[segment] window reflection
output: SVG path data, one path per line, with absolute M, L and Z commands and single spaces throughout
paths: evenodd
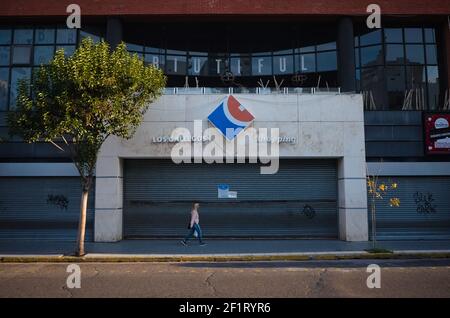
M 391 104 L 393 109 L 401 109 L 403 103 L 405 88 L 405 77 L 404 68 L 395 66 L 389 66 L 385 68 L 387 89 L 388 93 L 388 101 L 390 106 Z
M 370 46 L 372 47 L 367 47 L 361 48 L 361 62 L 362 66 L 367 66 L 382 65 L 383 61 L 382 46 Z
M 10 47 L 8 46 L 2 46 L 4 47 L 0 47 L 0 65 L 9 65 L 10 61 Z
M 80 31 L 80 40 L 82 40 L 86 38 L 91 38 L 94 43 L 96 43 L 100 42 L 102 38 L 100 36 L 93 33 L 84 31 Z
M 24 46 L 14 46 L 13 49 L 13 56 L 12 63 L 17 65 L 30 64 L 31 62 L 31 46 L 26 46 L 22 45 Z
M 403 32 L 401 28 L 385 28 L 384 31 L 384 35 L 386 43 L 402 43 L 403 41 Z
M 390 44 L 386 45 L 386 63 L 389 64 L 403 64 L 405 63 L 404 54 L 404 50 L 403 45 L 395 44 Z
M 59 44 L 76 44 L 76 29 L 72 29 L 62 28 L 57 30 L 57 38 L 56 42 Z
M 39 46 L 34 48 L 34 63 L 35 65 L 46 64 L 53 58 L 54 48 L 53 46 Z
M 437 64 L 437 54 L 436 45 L 426 45 L 426 54 L 427 64 Z
M 406 28 L 404 29 L 405 35 L 405 42 L 408 43 L 419 43 L 423 42 L 422 28 Z
M 424 31 L 425 35 L 425 39 L 426 43 L 436 43 L 436 40 L 435 29 L 430 28 L 426 28 Z
M 407 45 L 405 46 L 406 52 L 407 63 L 415 63 L 424 64 L 425 62 L 423 45 Z
M 54 43 L 55 39 L 55 30 L 53 29 L 36 29 L 35 34 L 36 34 L 35 41 L 36 44 L 50 44 Z
M 427 68 L 428 90 L 428 100 L 430 109 L 433 110 L 437 109 L 439 105 L 439 71 L 437 66 L 428 66 Z
M 11 37 L 12 31 L 9 29 L 0 29 L 0 45 L 6 45 L 11 43 Z
M 291 55 L 287 55 L 281 56 L 274 56 L 273 59 L 273 63 L 274 71 L 273 69 L 274 74 L 280 74 L 278 75 L 287 74 L 292 74 L 293 72 L 293 56 Z
M 360 38 L 360 45 L 362 46 L 369 45 L 380 44 L 381 42 L 381 31 L 379 30 L 362 35 Z
M 14 43 L 17 44 L 32 44 L 33 42 L 33 29 L 17 29 L 15 30 L 14 31 Z
M 317 71 L 320 72 L 334 71 L 337 70 L 337 57 L 336 52 L 325 52 L 323 53 L 318 53 L 317 56 Z
M 67 57 L 73 55 L 75 51 L 76 47 L 74 46 L 61 46 L 61 45 L 56 47 L 56 50 L 63 49 L 64 51 L 64 55 Z
M 255 56 L 253 57 L 252 58 L 252 75 L 255 76 L 270 75 L 272 74 L 272 70 L 271 57 L 269 56 Z
M 8 90 L 9 72 L 9 68 L 0 68 L 0 110 L 5 111 L 3 110 L 7 110 L 7 104 Z
M 11 72 L 11 82 L 10 101 L 10 105 L 14 108 L 16 104 L 16 99 L 18 95 L 17 92 L 19 81 L 23 79 L 29 81 L 31 76 L 31 68 L 13 68 Z
M 336 42 L 330 42 L 328 43 L 317 45 L 317 51 L 335 50 L 336 50 Z
M 355 41 L 356 47 L 356 58 L 360 53 L 361 64 L 357 64 L 357 81 L 360 72 L 360 89 L 372 94 L 376 102 L 377 109 L 402 109 L 407 95 L 412 90 L 422 99 L 418 104 L 421 108 L 424 103 L 428 103 L 429 110 L 438 105 L 439 94 L 438 63 L 434 28 L 410 28 L 386 28 L 379 31 L 383 36 L 385 51 L 383 55 L 382 45 L 374 45 L 379 37 L 373 32 L 356 37 Z M 379 68 L 370 67 L 373 65 L 380 65 Z M 374 78 L 382 82 L 376 84 Z M 406 109 L 415 109 L 415 105 Z
M 208 74 L 208 58 L 203 56 L 194 56 L 189 58 L 188 65 L 188 73 L 189 75 L 200 76 L 207 76 Z
M 164 69 L 165 62 L 165 58 L 164 55 L 158 54 L 145 54 L 145 56 L 144 61 L 148 64 L 152 64 L 156 67 L 159 68 Z
M 166 72 L 167 74 L 180 75 L 185 75 L 186 73 L 186 56 L 171 55 L 167 55 L 166 60 Z
M 239 55 L 235 56 L 232 56 L 230 60 L 231 67 L 230 68 L 232 73 L 238 76 L 251 76 L 251 57 L 248 55 Z
M 316 55 L 314 54 L 303 54 L 301 55 L 296 55 L 296 69 L 295 71 L 299 73 L 307 73 L 316 72 Z

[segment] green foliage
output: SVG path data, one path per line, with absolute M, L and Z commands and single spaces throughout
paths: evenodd
M 126 139 L 131 138 L 139 125 L 150 103 L 159 97 L 166 83 L 166 79 L 161 70 L 151 66 L 146 66 L 140 58 L 127 52 L 125 44 L 121 43 L 112 53 L 106 42 L 94 43 L 90 38 L 86 38 L 72 56 L 66 57 L 63 50 L 58 50 L 50 64 L 39 68 L 32 83 L 21 81 L 18 88 L 17 111 L 11 112 L 8 119 L 11 135 L 18 135 L 28 142 L 44 141 L 53 143 L 62 149 L 70 151 L 73 160 L 83 177 L 92 174 L 99 149 L 104 141 L 111 135 Z M 31 83 L 32 96 L 29 95 Z

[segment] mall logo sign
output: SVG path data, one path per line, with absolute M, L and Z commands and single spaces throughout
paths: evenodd
M 240 132 L 250 126 L 254 119 L 254 117 L 249 111 L 245 109 L 243 105 L 238 102 L 237 99 L 230 95 L 221 102 L 218 106 L 208 117 L 209 122 L 217 128 L 223 135 L 223 136 L 229 140 L 233 140 Z
M 279 137 L 279 128 L 258 128 L 250 127 L 255 118 L 235 97 L 229 95 L 218 104 L 208 117 L 208 121 L 214 126 L 203 130 L 203 120 L 194 120 L 194 130 L 192 135 L 190 129 L 179 127 L 173 130 L 169 139 L 176 142 L 173 146 L 171 152 L 171 157 L 174 163 L 200 163 L 205 162 L 209 164 L 216 163 L 255 163 L 259 161 L 262 165 L 260 169 L 260 174 L 274 174 L 278 172 L 279 166 L 279 142 L 291 142 L 283 137 Z

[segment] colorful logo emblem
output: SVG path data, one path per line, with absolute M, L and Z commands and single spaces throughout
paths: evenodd
M 226 98 L 222 100 L 218 107 L 208 116 L 208 120 L 229 140 L 233 140 L 240 132 L 248 127 L 253 121 L 254 117 L 249 111 L 244 108 L 237 99 L 231 95 Z

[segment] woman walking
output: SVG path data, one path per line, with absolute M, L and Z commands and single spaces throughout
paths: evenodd
M 203 242 L 202 237 L 202 232 L 199 223 L 199 211 L 200 204 L 198 203 L 194 203 L 191 212 L 191 217 L 190 222 L 188 228 L 189 228 L 189 232 L 185 238 L 180 242 L 184 245 L 187 246 L 187 242 L 192 235 L 196 232 L 199 240 L 200 246 L 202 246 L 207 245 Z

